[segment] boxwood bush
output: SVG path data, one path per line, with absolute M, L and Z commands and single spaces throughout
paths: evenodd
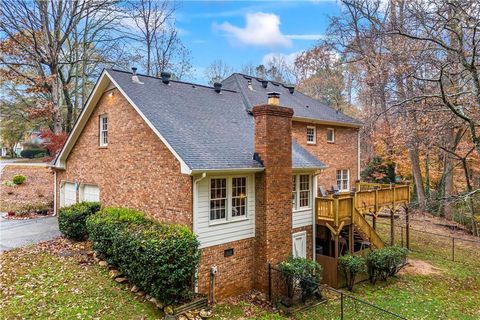
M 301 292 L 302 300 L 304 301 L 316 293 L 321 294 L 318 290 L 322 277 L 321 278 L 322 269 L 320 265 L 315 261 L 290 255 L 287 260 L 280 262 L 278 266 L 285 280 L 287 288 L 287 295 L 290 299 L 294 297 L 295 286 L 299 285 Z
M 59 228 L 62 234 L 66 237 L 73 240 L 80 241 L 84 240 L 88 237 L 86 226 L 86 221 L 87 217 L 91 215 L 100 210 L 100 204 L 97 202 L 82 202 L 69 206 L 60 208 L 58 214 Z
M 370 282 L 373 284 L 378 280 L 385 280 L 389 277 L 393 276 L 403 267 L 406 262 L 408 251 L 406 248 L 396 246 L 392 246 L 381 249 L 377 249 L 369 252 L 366 258 L 369 278 Z
M 196 237 L 187 227 L 179 225 L 157 223 L 145 217 L 143 213 L 131 209 L 121 208 L 105 208 L 87 219 L 87 228 L 94 247 L 108 263 L 118 268 L 130 281 L 155 298 L 165 303 L 178 303 L 190 299 L 193 293 L 194 275 L 199 263 L 200 256 L 199 243 Z
M 360 273 L 366 271 L 366 264 L 365 260 L 362 256 L 350 255 L 344 255 L 339 258 L 339 268 L 343 273 L 345 277 L 347 285 L 348 290 L 352 292 L 355 282 L 356 276 Z
M 26 179 L 26 176 L 18 174 L 19 175 L 14 175 L 12 178 L 12 182 L 16 185 L 20 185 L 24 183 L 25 183 Z

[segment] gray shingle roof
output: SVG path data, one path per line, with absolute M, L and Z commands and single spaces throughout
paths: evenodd
M 266 89 L 262 85 L 262 79 L 238 73 L 234 73 L 222 82 L 225 88 L 239 91 L 243 94 L 243 99 L 246 109 L 250 110 L 253 106 L 261 104 L 265 102 L 265 97 L 267 93 L 272 91 L 279 92 L 281 105 L 293 108 L 294 112 L 294 117 L 302 118 L 306 118 L 349 125 L 360 126 L 361 122 L 342 113 L 296 90 L 291 94 L 288 86 L 277 82 L 268 81 Z
M 262 168 L 261 164 L 254 159 L 254 120 L 252 114 L 246 113 L 240 92 L 231 90 L 223 90 L 218 94 L 213 88 L 184 82 L 172 81 L 167 85 L 157 78 L 137 75 L 143 84 L 133 83 L 131 73 L 111 69 L 106 71 L 144 115 L 167 141 L 174 150 L 192 170 L 208 170 Z M 292 149 L 293 168 L 322 168 L 327 167 L 293 140 Z

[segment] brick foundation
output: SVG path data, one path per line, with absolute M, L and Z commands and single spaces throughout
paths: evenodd
M 216 246 L 209 247 L 202 250 L 201 260 L 198 275 L 198 292 L 209 295 L 210 291 L 210 270 L 212 265 L 216 265 L 218 270 L 215 282 L 215 299 L 218 301 L 225 298 L 247 292 L 253 289 L 255 268 L 254 263 L 255 253 L 254 249 L 255 237 Z M 228 249 L 234 249 L 234 254 L 229 257 L 224 257 L 224 251 Z

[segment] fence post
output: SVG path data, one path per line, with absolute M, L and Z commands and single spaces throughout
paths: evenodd
M 271 271 L 271 265 L 269 262 L 268 267 L 268 282 L 269 280 L 268 287 L 268 298 L 271 303 L 272 298 L 271 300 L 271 297 L 272 286 Z
M 455 261 L 455 239 L 456 238 L 452 237 L 452 261 Z
M 394 211 L 395 210 L 391 209 L 391 216 L 390 218 L 391 228 L 391 246 L 395 245 L 394 244 L 395 238 L 394 232 L 395 234 L 394 223 Z
M 343 292 L 340 292 L 341 298 L 341 320 L 345 319 L 344 318 L 344 296 Z
M 405 207 L 406 230 L 406 246 L 409 251 L 410 249 L 410 227 L 409 220 L 410 222 L 409 215 L 410 214 L 409 212 L 408 203 Z

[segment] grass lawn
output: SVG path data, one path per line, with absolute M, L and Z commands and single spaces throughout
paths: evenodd
M 365 282 L 356 286 L 352 295 L 373 303 L 392 312 L 399 314 L 409 319 L 480 319 L 480 245 L 474 246 L 462 241 L 456 240 L 456 262 L 451 261 L 451 239 L 436 237 L 417 232 L 411 232 L 411 246 L 413 250 L 409 258 L 413 259 L 412 266 L 404 270 L 399 275 L 384 282 L 380 282 L 375 285 Z M 275 312 L 267 312 L 257 307 L 255 303 L 235 301 L 217 305 L 215 309 L 217 319 L 288 319 Z M 327 302 L 303 313 L 294 315 L 298 319 L 340 319 L 340 303 L 338 299 L 331 299 Z M 381 312 L 348 299 L 345 302 L 345 319 L 397 319 Z M 390 226 L 383 225 L 379 227 L 381 233 L 386 233 Z M 417 264 L 422 267 L 432 267 L 431 270 L 423 268 L 417 269 L 413 267 Z M 399 233 L 396 239 L 400 239 Z
M 110 279 L 107 269 L 96 264 L 86 253 L 88 249 L 84 243 L 73 243 L 61 239 L 39 245 L 0 254 L 0 319 L 160 319 L 164 316 L 150 303 L 135 299 L 135 295 L 128 290 L 127 286 L 119 284 Z

